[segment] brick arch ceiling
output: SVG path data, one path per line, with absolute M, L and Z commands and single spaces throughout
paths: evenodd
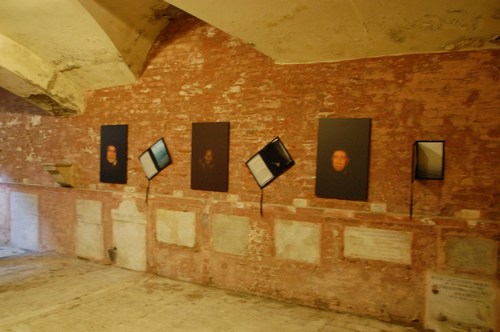
M 84 92 L 99 88 L 130 84 L 136 81 L 142 70 L 149 50 L 160 31 L 167 26 L 169 18 L 183 10 L 248 43 L 280 64 L 342 61 L 352 59 L 415 53 L 449 52 L 500 47 L 500 3 L 496 0 L 421 0 L 417 1 L 399 0 L 319 0 L 313 1 L 265 0 L 171 0 L 167 3 L 162 0 L 1 0 L 0 5 L 0 86 L 55 115 L 81 114 L 84 109 Z

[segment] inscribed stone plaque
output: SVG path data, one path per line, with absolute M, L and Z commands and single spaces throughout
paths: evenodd
M 389 262 L 405 264 L 411 264 L 411 249 L 412 235 L 407 232 L 367 228 L 353 227 L 346 227 L 344 233 L 344 256 L 349 257 L 387 261 Z
M 195 213 L 191 212 L 177 211 L 171 211 L 163 209 L 158 209 L 156 215 L 157 240 L 161 242 L 189 247 L 195 247 L 196 223 Z
M 495 287 L 493 283 L 486 281 L 441 275 L 429 273 L 426 294 L 426 328 L 432 329 L 436 331 L 494 331 L 495 327 Z
M 224 215 L 214 215 L 212 230 L 213 242 L 213 249 L 218 252 L 228 253 L 240 255 L 247 255 L 248 251 L 249 233 L 249 221 L 247 217 Z
M 318 224 L 307 222 L 277 220 L 275 223 L 275 236 L 276 256 L 279 258 L 299 261 L 309 263 L 320 263 L 320 227 Z
M 470 238 L 454 236 L 448 236 L 445 243 L 446 265 L 461 270 L 472 272 L 482 272 L 492 274 L 496 273 L 497 267 L 497 245 L 494 240 L 475 238 Z
M 38 250 L 39 246 L 38 235 L 39 237 L 39 225 L 38 202 L 38 195 L 14 192 L 10 193 L 11 231 L 11 243 L 18 248 L 34 250 Z

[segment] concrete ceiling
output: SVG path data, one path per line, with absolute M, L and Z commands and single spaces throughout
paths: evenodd
M 303 1 L 277 0 L 272 1 L 216 0 L 132 0 L 1 0 L 0 5 L 0 87 L 22 97 L 54 115 L 69 115 L 83 113 L 85 106 L 85 91 L 134 83 L 140 75 L 150 48 L 158 35 L 167 25 L 182 10 L 253 46 L 279 64 L 329 62 L 380 56 L 500 48 L 500 2 L 496 0 L 328 0 Z

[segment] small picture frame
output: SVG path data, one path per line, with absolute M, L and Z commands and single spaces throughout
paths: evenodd
M 416 141 L 414 145 L 414 179 L 425 180 L 444 180 L 445 141 L 441 140 L 436 141 Z
M 171 157 L 165 142 L 163 138 L 161 138 L 154 143 L 154 144 L 141 154 L 139 158 L 141 165 L 148 180 L 150 180 L 155 177 L 158 173 L 172 163 Z
M 257 153 L 248 160 L 246 164 L 261 189 L 262 189 L 271 183 L 275 179 L 294 165 L 295 163 L 293 159 L 287 150 L 279 137 L 276 137 Z

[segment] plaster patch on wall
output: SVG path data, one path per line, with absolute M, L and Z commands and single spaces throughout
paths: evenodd
M 76 202 L 76 217 L 78 222 L 82 222 L 96 224 L 102 224 L 102 202 L 93 200 L 77 199 Z
M 278 258 L 316 264 L 320 263 L 320 225 L 314 223 L 297 221 L 277 220 L 274 225 L 275 239 L 276 255 Z
M 471 219 L 475 220 L 479 219 L 481 215 L 481 211 L 479 210 L 466 209 L 462 209 L 461 211 L 460 209 L 459 216 L 462 218 L 467 219 Z
M 192 84 L 185 84 L 181 87 L 182 91 L 179 91 L 179 95 L 186 97 L 183 99 L 188 100 L 192 97 L 198 95 L 203 94 L 203 90 L 204 89 L 200 88 L 200 82 L 196 82 Z
M 8 128 L 22 124 L 20 123 L 22 122 L 17 119 L 14 119 L 10 121 L 6 123 L 5 122 L 5 127 Z
M 190 53 L 187 60 L 189 64 L 194 65 L 200 65 L 204 64 L 205 60 L 203 57 L 202 53 L 198 52 L 193 52 L 191 53 Z M 197 66 L 199 67 L 200 70 L 201 68 L 201 66 Z
M 41 156 L 37 156 L 35 153 L 31 152 L 30 153 L 27 157 L 26 155 L 26 161 L 29 162 L 41 162 L 42 159 Z
M 135 199 L 131 198 L 132 199 L 126 199 L 122 201 L 117 209 L 112 209 L 111 212 L 113 220 L 117 220 L 145 224 L 146 222 L 146 217 L 144 213 L 139 212 L 136 204 Z
M 38 199 L 38 195 L 16 192 L 11 192 L 10 197 L 10 210 L 11 232 L 11 243 L 15 246 L 23 249 L 38 250 L 39 246 L 39 222 Z
M 174 244 L 194 248 L 196 241 L 196 216 L 194 212 L 173 211 L 162 209 L 158 209 L 156 213 L 156 235 L 158 241 L 169 244 Z
M 218 214 L 214 216 L 212 223 L 212 241 L 213 249 L 218 252 L 240 255 L 248 255 L 249 231 L 250 230 L 249 223 L 249 219 L 246 217 L 235 216 Z
M 446 264 L 449 267 L 455 268 L 461 271 L 474 272 L 493 274 L 497 271 L 497 255 L 498 249 L 495 240 L 476 238 L 471 238 L 455 236 L 446 236 L 445 246 Z
M 216 34 L 217 30 L 215 27 L 209 27 L 206 31 L 205 35 L 209 38 L 213 38 Z
M 30 123 L 32 127 L 37 126 L 41 124 L 41 116 L 37 115 L 30 117 Z

